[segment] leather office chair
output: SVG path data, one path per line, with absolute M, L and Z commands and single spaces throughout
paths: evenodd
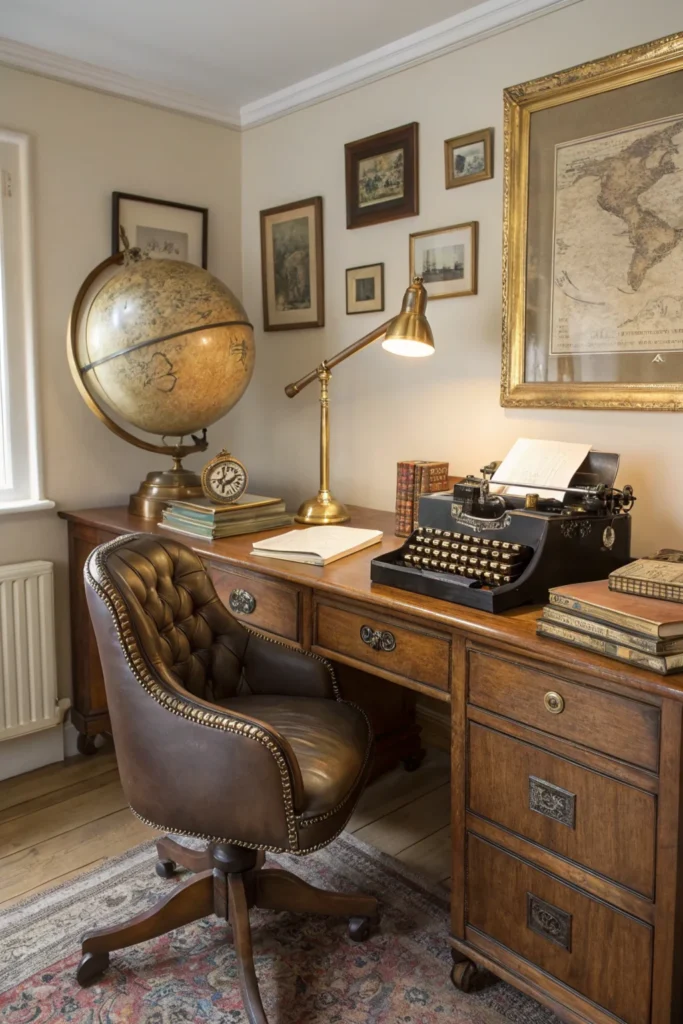
M 377 918 L 377 901 L 369 896 L 329 893 L 311 887 L 286 870 L 262 869 L 265 851 L 304 854 L 325 846 L 343 829 L 362 790 L 370 767 L 373 741 L 368 719 L 359 708 L 340 699 L 332 667 L 324 660 L 249 631 L 223 606 L 199 557 L 175 540 L 141 534 L 120 538 L 93 551 L 85 566 L 86 593 L 101 658 L 122 785 L 131 807 L 140 818 L 163 831 L 209 840 L 207 851 L 190 850 L 166 836 L 157 843 L 160 875 L 171 875 L 177 864 L 199 872 L 173 888 L 157 906 L 125 924 L 85 933 L 77 980 L 86 985 L 106 969 L 111 951 L 133 945 L 213 913 L 231 922 L 243 997 L 251 1024 L 267 1024 L 258 990 L 251 948 L 249 907 L 349 916 L 349 937 L 363 940 Z

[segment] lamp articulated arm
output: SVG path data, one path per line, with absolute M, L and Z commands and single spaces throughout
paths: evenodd
M 286 386 L 285 393 L 289 398 L 293 398 L 309 384 L 319 378 L 320 371 L 325 369 L 329 371 L 346 359 L 365 347 L 377 340 L 384 334 L 391 323 L 391 319 L 367 334 L 357 341 L 348 346 L 329 359 L 323 361 L 320 366 L 305 375 L 297 381 Z

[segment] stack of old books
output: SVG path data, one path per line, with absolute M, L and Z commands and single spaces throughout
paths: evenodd
M 395 532 L 401 536 L 409 536 L 418 525 L 419 499 L 421 494 L 433 493 L 448 490 L 448 463 L 419 460 L 411 460 L 397 463 L 396 519 Z
M 286 513 L 284 500 L 249 494 L 245 494 L 232 504 L 215 504 L 208 499 L 198 499 L 194 501 L 173 501 L 163 512 L 160 527 L 190 536 L 212 540 L 292 525 L 293 517 Z
M 612 574 L 608 580 L 575 584 L 555 588 L 550 591 L 549 602 L 537 624 L 538 634 L 645 668 L 663 675 L 683 671 L 683 564 L 679 563 L 676 570 L 667 570 L 653 578 L 657 556 L 626 566 Z M 671 581 L 676 574 L 680 578 L 678 583 Z

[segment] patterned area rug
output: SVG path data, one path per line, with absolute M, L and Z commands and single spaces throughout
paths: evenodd
M 410 874 L 397 862 L 346 834 L 324 850 L 303 859 L 286 856 L 268 858 L 318 886 L 344 891 L 363 890 L 380 898 L 383 919 L 379 930 L 363 945 L 349 941 L 344 920 L 252 910 L 252 927 L 257 971 L 264 1005 L 270 1024 L 561 1024 L 554 1015 L 505 984 L 483 973 L 474 994 L 464 995 L 453 987 L 449 978 L 451 959 L 447 941 L 448 899 L 444 890 Z M 93 871 L 13 907 L 0 916 L 0 1022 L 10 1024 L 247 1024 L 239 993 L 235 957 L 226 937 L 227 924 L 210 917 L 169 935 L 111 955 L 111 965 L 98 984 L 81 990 L 73 977 L 79 957 L 78 937 L 85 928 L 123 921 L 149 906 L 175 882 L 159 879 L 154 872 L 154 847 L 147 843 Z

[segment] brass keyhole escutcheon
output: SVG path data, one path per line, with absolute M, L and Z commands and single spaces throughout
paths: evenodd
M 565 702 L 563 697 L 558 693 L 554 691 L 548 691 L 544 697 L 544 704 L 547 711 L 552 714 L 558 714 L 562 713 L 565 707 Z

